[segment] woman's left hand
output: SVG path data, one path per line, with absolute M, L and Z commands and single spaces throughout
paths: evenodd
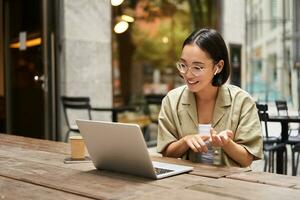
M 227 145 L 233 138 L 234 135 L 232 131 L 230 130 L 225 130 L 219 133 L 217 133 L 212 127 L 210 131 L 211 137 L 210 142 L 211 142 L 213 146 L 219 147 L 223 147 Z

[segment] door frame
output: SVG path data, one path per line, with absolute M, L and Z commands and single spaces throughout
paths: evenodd
M 3 35 L 4 36 L 3 32 L 4 24 L 3 19 L 4 21 L 3 17 L 3 13 L 0 17 L 0 46 L 1 44 L 0 49 L 0 67 L 1 65 L 0 70 L 1 70 L 0 74 L 0 78 L 1 84 L 0 82 L 0 87 L 3 92 L 2 94 L 0 94 L 1 95 L 4 95 L 4 56 L 3 57 L 4 53 L 4 48 L 3 50 L 4 45 L 3 42 L 4 44 L 4 39 Z M 2 14 L 3 12 L 3 0 L 0 0 L 0 8 Z
M 56 53 L 58 49 L 58 46 L 56 42 L 57 34 L 56 28 L 59 21 L 57 16 L 60 16 L 54 14 L 54 11 L 57 10 L 58 5 L 58 1 L 48 0 L 42 0 L 42 42 L 43 40 L 42 46 L 43 62 L 45 82 L 44 99 L 44 108 L 45 112 L 44 117 L 45 120 L 44 125 L 45 129 L 44 134 L 44 138 L 50 140 L 60 140 L 58 132 L 58 127 L 57 123 L 58 121 L 57 108 L 59 104 L 57 96 L 58 92 L 57 84 L 58 80 L 57 78 L 58 76 L 56 68 L 57 64 L 56 57 Z
M 4 84 L 5 92 L 4 90 L 5 102 L 5 112 L 6 112 L 5 116 L 6 122 L 6 133 L 11 134 L 12 134 L 11 121 L 11 112 L 12 114 L 11 107 L 11 101 L 12 103 L 11 96 L 11 85 L 7 83 L 11 83 L 10 74 L 10 68 L 6 67 L 8 66 L 12 66 L 10 65 L 10 61 L 9 46 L 9 20 L 9 12 L 7 0 L 2 0 L 3 6 L 4 19 L 3 17 L 4 26 L 3 24 L 4 30 L 4 45 L 3 49 L 4 49 L 3 55 L 4 55 L 4 79 Z
M 0 21 L 0 89 L 1 91 L 0 98 L 1 103 L 0 104 L 0 112 L 4 112 L 2 113 L 0 113 L 0 120 L 3 120 L 0 125 L 0 126 L 4 125 L 2 126 L 4 127 L 0 127 L 1 132 L 4 132 L 5 130 L 6 125 L 5 120 L 5 97 L 4 99 L 5 93 L 5 85 L 4 80 L 5 76 L 4 54 L 4 20 L 3 13 L 4 9 L 3 0 L 0 0 L 0 8 L 1 12 Z
M 59 140 L 58 128 L 57 123 L 57 107 L 58 103 L 57 98 L 57 86 L 56 59 L 57 46 L 55 41 L 56 35 L 55 27 L 57 27 L 56 23 L 58 22 L 57 18 L 54 14 L 55 9 L 58 5 L 57 0 L 53 1 L 49 0 L 42 0 L 42 7 L 41 5 L 42 13 L 42 53 L 44 73 L 44 83 L 45 87 L 44 92 L 44 129 L 43 138 L 50 140 Z M 6 117 L 6 131 L 8 134 L 12 134 L 11 120 L 11 92 L 12 88 L 11 87 L 10 70 L 11 62 L 10 64 L 9 44 L 9 8 L 8 0 L 0 0 L 3 5 L 4 17 L 3 21 L 4 35 L 4 79 L 4 89 Z

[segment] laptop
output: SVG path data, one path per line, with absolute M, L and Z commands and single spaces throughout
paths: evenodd
M 85 142 L 88 151 L 94 165 L 98 169 L 120 172 L 154 179 L 159 179 L 187 172 L 192 171 L 194 167 L 151 161 L 143 135 L 139 126 L 135 124 L 109 122 L 86 120 L 76 120 L 77 124 Z

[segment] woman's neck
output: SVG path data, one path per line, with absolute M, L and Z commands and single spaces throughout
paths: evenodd
M 195 94 L 197 101 L 205 102 L 208 101 L 212 101 L 216 99 L 217 97 L 218 91 L 218 87 L 211 86 L 209 87 L 204 89 L 195 93 Z

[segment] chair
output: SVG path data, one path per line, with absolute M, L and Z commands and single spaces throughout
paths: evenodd
M 294 130 L 297 131 L 297 135 L 295 136 L 289 136 L 289 143 L 293 144 L 298 143 L 300 142 L 300 123 L 297 128 L 293 127 L 295 128 L 289 128 L 289 135 L 291 135 Z M 300 110 L 298 110 L 298 116 L 300 116 Z
M 283 100 L 276 100 L 275 102 L 277 110 L 279 116 L 288 116 L 288 111 L 287 102 Z
M 284 154 L 284 164 L 285 170 L 284 168 L 284 173 L 287 174 L 287 151 L 285 143 L 280 143 L 282 138 L 278 137 L 274 137 L 269 136 L 268 128 L 268 124 L 267 124 L 269 116 L 267 112 L 268 110 L 268 105 L 266 104 L 256 104 L 258 111 L 258 113 L 261 123 L 263 123 L 265 132 L 265 137 L 264 135 L 263 140 L 264 160 L 265 160 L 264 167 L 264 171 L 267 171 L 267 166 L 268 168 L 268 172 L 274 172 L 274 154 L 279 150 L 283 150 Z
M 300 152 L 300 143 L 296 144 L 292 147 L 292 176 L 296 176 L 297 174 L 299 162 Z
M 277 110 L 279 116 L 289 116 L 287 102 L 282 100 L 279 100 L 275 101 L 275 102 Z M 300 142 L 300 139 L 294 138 L 293 137 L 292 135 L 290 143 L 294 144 Z M 289 133 L 290 135 L 293 130 L 297 130 L 298 131 L 298 135 L 300 135 L 300 127 L 296 128 L 289 128 L 289 132 L 291 133 Z M 298 112 L 300 112 L 299 110 Z
M 149 114 L 151 121 L 155 123 L 158 123 L 158 116 L 160 109 L 162 101 L 165 95 L 153 94 L 149 95 L 146 95 L 145 98 L 147 106 L 147 110 L 146 113 Z
M 160 111 L 162 100 L 163 99 L 165 95 L 161 94 L 152 94 L 148 95 L 145 95 L 146 107 L 145 113 L 148 115 L 151 121 L 151 123 L 158 124 L 158 116 Z M 144 136 L 148 147 L 156 146 L 157 142 L 156 138 L 151 137 L 151 133 L 150 124 L 145 130 Z
M 297 157 L 297 162 L 295 162 L 295 155 L 297 152 L 299 148 L 298 145 L 300 143 L 300 127 L 296 128 L 289 128 L 289 135 L 288 139 L 286 143 L 290 145 L 291 146 L 292 154 L 292 175 L 296 175 L 297 169 L 298 168 L 299 154 Z M 282 100 L 277 100 L 275 102 L 277 110 L 279 116 L 289 116 L 287 102 Z M 295 129 L 298 133 L 296 136 L 291 136 L 291 134 Z M 300 117 L 300 111 L 298 111 Z
M 298 135 L 296 136 L 290 136 L 288 141 L 291 145 L 292 157 L 292 175 L 295 176 L 297 175 L 298 167 L 299 163 L 300 151 L 300 126 L 298 130 Z M 300 109 L 298 112 L 298 116 L 300 116 Z M 296 155 L 297 153 L 297 157 Z
M 68 115 L 68 111 L 71 110 L 76 111 L 74 110 L 81 111 L 86 111 L 87 115 L 87 117 L 90 121 L 92 119 L 91 114 L 90 98 L 88 97 L 71 97 L 63 96 L 61 97 L 64 113 L 68 130 L 66 133 L 65 142 L 67 142 L 69 137 L 70 132 L 74 132 L 79 133 L 79 130 L 75 122 L 75 120 L 70 120 L 70 118 Z

